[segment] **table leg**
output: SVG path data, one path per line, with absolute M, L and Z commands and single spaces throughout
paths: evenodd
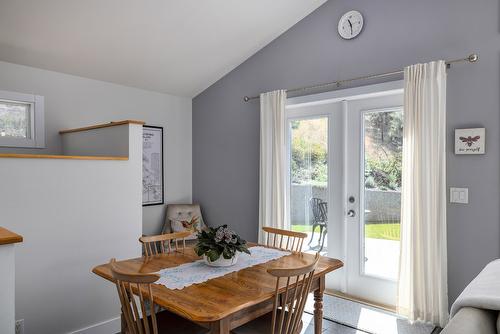
M 226 318 L 210 323 L 210 334 L 229 334 L 230 330 L 229 319 Z
M 323 310 L 323 295 L 325 284 L 325 280 L 324 275 L 322 278 L 321 276 L 319 283 L 319 287 L 314 292 L 314 332 L 315 334 L 319 334 L 322 332 Z

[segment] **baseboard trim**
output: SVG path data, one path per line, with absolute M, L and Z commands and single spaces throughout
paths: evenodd
M 395 306 L 375 302 L 358 297 L 341 292 L 336 290 L 330 289 L 326 289 L 325 294 L 352 301 L 372 307 L 376 308 L 381 309 L 388 312 L 397 313 L 397 310 Z
M 86 327 L 70 333 L 71 334 L 112 334 L 121 332 L 121 319 L 119 316 L 87 327 Z

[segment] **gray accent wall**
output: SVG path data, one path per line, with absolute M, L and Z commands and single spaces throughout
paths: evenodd
M 420 1 L 404 0 L 365 1 L 359 0 L 331 0 L 318 9 L 199 95 L 193 101 L 193 199 L 201 204 L 206 221 L 212 225 L 229 224 L 246 238 L 253 241 L 257 240 L 258 218 L 259 159 L 259 101 L 244 103 L 242 97 L 276 89 L 297 87 L 399 69 L 407 65 L 439 59 L 452 59 L 464 56 L 474 51 L 479 53 L 480 61 L 475 65 L 461 64 L 453 66 L 448 75 L 448 168 L 448 186 L 468 187 L 470 204 L 448 204 L 449 297 L 451 302 L 486 263 L 500 256 L 499 167 L 500 46 L 499 5 L 498 0 L 424 0 Z M 453 151 L 453 128 L 479 127 L 486 126 L 486 154 L 482 156 L 454 156 Z M 359 37 L 350 41 L 341 40 L 336 31 L 338 20 L 343 13 L 352 9 L 360 10 L 365 15 L 365 28 Z

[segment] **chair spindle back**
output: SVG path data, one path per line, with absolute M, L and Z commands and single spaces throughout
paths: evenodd
M 151 285 L 161 277 L 157 274 L 144 274 L 128 273 L 121 270 L 117 267 L 115 258 L 110 261 L 112 274 L 117 288 L 122 309 L 122 313 L 126 324 L 127 334 L 158 334 L 158 329 Z M 149 311 L 151 324 L 147 315 Z M 138 300 L 134 297 L 134 293 L 138 296 Z
M 266 242 L 267 247 L 277 248 L 289 251 L 298 253 L 302 251 L 303 243 L 308 234 L 305 233 L 292 231 L 274 228 L 268 227 L 261 228 L 267 233 Z
M 186 231 L 182 232 L 171 233 L 151 236 L 144 236 L 138 239 L 143 244 L 146 256 L 151 256 L 166 253 L 170 253 L 174 251 L 184 250 L 186 247 L 185 238 L 190 236 L 192 232 Z M 179 244 L 182 246 L 180 248 Z
M 295 268 L 290 268 L 268 269 L 269 273 L 277 278 L 272 319 L 272 334 L 298 334 L 302 328 L 302 316 L 307 299 L 313 280 L 314 272 L 317 266 L 320 256 L 317 252 L 314 262 L 303 267 Z M 286 291 L 280 296 L 280 279 L 286 280 Z

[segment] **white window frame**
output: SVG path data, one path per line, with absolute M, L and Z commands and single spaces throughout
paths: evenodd
M 29 124 L 30 128 L 30 138 L 0 137 L 0 147 L 31 148 L 45 148 L 45 134 L 44 111 L 44 97 L 36 95 L 5 91 L 0 91 L 0 101 L 5 101 L 21 103 L 30 105 L 29 114 L 30 120 Z

